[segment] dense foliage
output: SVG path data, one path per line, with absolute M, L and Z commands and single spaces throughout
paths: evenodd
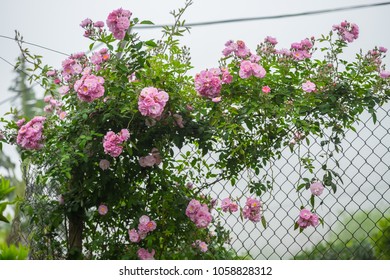
M 23 210 L 37 226 L 31 237 L 37 248 L 34 258 L 143 259 L 220 259 L 234 256 L 223 245 L 229 241 L 229 234 L 219 223 L 218 212 L 240 212 L 242 218 L 267 225 L 260 196 L 272 188 L 272 182 L 249 178 L 248 189 L 253 196 L 240 199 L 224 198 L 221 208 L 216 206 L 218 198 L 212 198 L 207 192 L 220 180 L 230 180 L 233 186 L 244 169 L 255 175 L 271 160 L 279 157 L 283 148 L 289 146 L 293 152 L 310 136 L 324 138 L 321 144 L 328 147 L 322 167 L 323 178 L 303 178 L 296 188 L 299 193 L 311 191 L 311 200 L 296 207 L 301 209 L 296 225 L 302 230 L 309 226 L 317 226 L 322 220 L 315 214 L 315 197 L 320 196 L 325 186 L 336 192 L 335 178 L 339 174 L 328 167 L 327 162 L 339 148 L 344 132 L 351 127 L 365 109 L 375 117 L 375 107 L 389 99 L 389 74 L 381 63 L 386 51 L 383 47 L 374 49 L 367 54 L 359 53 L 353 62 L 342 60 L 340 56 L 349 43 L 358 37 L 357 25 L 344 22 L 334 27 L 328 35 L 293 43 L 290 49 L 276 49 L 277 39 L 268 36 L 253 52 L 241 41 L 227 41 L 219 64 L 216 68 L 203 70 L 193 78 L 187 74 L 191 67 L 189 50 L 179 44 L 178 38 L 187 30 L 181 17 L 186 7 L 174 13 L 175 25 L 164 28 L 161 40 L 142 41 L 132 29 L 136 25 L 153 23 L 133 18 L 130 11 L 121 9 L 111 12 L 106 21 L 109 31 L 104 28 L 104 22 L 87 19 L 81 23 L 85 36 L 92 41 L 89 53 L 76 53 L 63 61 L 60 71 L 41 65 L 40 57 L 31 54 L 21 45 L 24 58 L 33 65 L 31 77 L 45 87 L 45 114 L 28 120 L 7 121 L 3 140 L 22 147 L 22 160 L 30 165 L 29 181 L 37 191 L 33 203 L 25 203 Z M 313 157 L 301 158 L 301 168 L 314 174 Z M 211 153 L 217 155 L 219 162 L 211 164 L 203 157 Z M 66 238 L 60 236 L 65 228 Z

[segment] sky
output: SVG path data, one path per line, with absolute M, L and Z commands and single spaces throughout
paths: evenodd
M 276 37 L 279 42 L 279 48 L 289 48 L 290 44 L 305 38 L 322 34 L 329 32 L 333 24 L 337 24 L 344 20 L 352 21 L 360 26 L 360 38 L 350 45 L 347 55 L 352 59 L 359 49 L 368 50 L 376 45 L 390 48 L 390 38 L 389 33 L 385 31 L 390 22 L 389 14 L 390 10 L 390 5 L 355 10 L 305 16 L 204 26 L 192 28 L 191 32 L 183 37 L 182 43 L 191 48 L 193 68 L 191 75 L 204 69 L 217 66 L 225 42 L 230 39 L 237 40 L 243 40 L 252 49 L 267 36 Z M 0 10 L 0 16 L 2 23 L 0 27 L 0 35 L 14 37 L 14 30 L 18 30 L 23 36 L 25 41 L 37 44 L 69 54 L 87 50 L 90 41 L 82 36 L 84 32 L 79 25 L 82 20 L 88 17 L 94 21 L 101 20 L 105 21 L 109 12 L 120 7 L 132 11 L 133 17 L 137 17 L 143 20 L 150 20 L 157 24 L 167 24 L 172 23 L 173 19 L 169 12 L 183 6 L 184 0 L 168 0 L 164 1 L 140 0 L 114 0 L 106 1 L 88 0 L 78 1 L 74 0 L 62 1 L 38 0 L 6 0 L 7 4 L 3 4 Z M 384 2 L 380 0 L 373 1 L 363 0 L 294 1 L 286 0 L 262 1 L 257 0 L 238 1 L 226 0 L 193 0 L 193 4 L 184 15 L 187 23 L 251 17 L 256 17 L 298 13 L 309 11 Z M 10 65 L 0 59 L 0 102 L 10 97 L 12 93 L 8 90 L 15 76 Z M 14 64 L 19 52 L 16 42 L 0 37 L 1 47 L 0 57 Z M 26 45 L 33 53 L 42 55 L 44 62 L 58 69 L 66 56 L 31 46 Z M 137 30 L 142 38 L 161 38 L 161 29 L 152 30 Z M 0 110 L 1 115 L 9 109 L 9 103 L 1 105 Z M 385 62 L 389 63 L 388 57 Z

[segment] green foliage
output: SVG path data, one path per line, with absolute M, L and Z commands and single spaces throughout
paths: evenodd
M 350 216 L 343 216 L 339 224 L 331 230 L 335 233 L 326 241 L 320 242 L 311 248 L 297 254 L 293 259 L 345 260 L 362 260 L 389 259 L 390 245 L 389 231 L 390 225 L 389 218 L 380 211 L 373 210 L 367 213 L 362 211 L 358 211 Z
M 10 223 L 9 222 L 9 220 L 5 217 L 3 212 L 5 211 L 6 206 L 12 203 L 13 202 L 5 201 L 4 201 L 11 192 L 14 191 L 15 188 L 10 186 L 10 182 L 1 176 L 0 183 L 0 222 Z
M 322 168 L 324 185 L 335 192 L 341 179 L 336 171 L 328 167 L 328 160 L 335 161 L 334 153 L 341 150 L 341 139 L 364 109 L 375 115 L 374 108 L 389 99 L 388 81 L 379 78 L 377 71 L 363 55 L 357 56 L 357 61 L 351 63 L 338 58 L 347 44 L 341 40 L 330 36 L 319 38 L 316 43 L 325 44 L 323 59 L 307 59 L 299 61 L 266 51 L 261 43 L 256 52 L 268 75 L 261 79 L 254 77 L 244 79 L 240 77 L 240 58 L 226 57 L 220 60 L 220 67 L 227 68 L 232 75 L 232 82 L 221 87 L 221 102 L 216 103 L 199 96 L 194 89 L 193 80 L 187 73 L 191 68 L 189 49 L 181 45 L 178 38 L 187 32 L 182 15 L 192 1 L 187 1 L 184 8 L 173 12 L 175 25 L 163 28 L 162 40 L 142 41 L 136 33 L 130 32 L 135 25 L 153 23 L 134 18 L 123 40 L 117 42 L 113 35 L 102 29 L 91 34 L 90 51 L 98 41 L 106 47 L 109 58 L 97 67 L 87 55 L 77 59 L 84 69 L 104 81 L 104 96 L 88 103 L 78 98 L 78 84 L 83 78 L 81 74 L 67 75 L 65 70 L 54 72 L 50 66 L 42 66 L 41 57 L 30 53 L 18 40 L 25 61 L 29 63 L 30 79 L 36 81 L 46 89 L 45 95 L 56 100 L 56 110 L 45 114 L 43 148 L 35 150 L 22 149 L 22 162 L 31 168 L 26 174 L 34 189 L 33 197 L 21 206 L 33 228 L 31 239 L 34 245 L 34 258 L 136 259 L 138 249 L 155 250 L 157 259 L 231 259 L 233 253 L 225 248 L 229 235 L 216 215 L 208 228 L 198 227 L 186 216 L 186 208 L 190 200 L 196 199 L 218 214 L 222 209 L 216 208 L 208 191 L 221 180 L 228 180 L 234 186 L 239 175 L 246 170 L 250 174 L 248 189 L 253 195 L 260 196 L 273 189 L 273 178 L 267 175 L 258 180 L 252 174 L 258 175 L 264 166 L 281 157 L 282 150 L 287 146 L 300 157 L 300 175 L 308 171 L 310 175 L 301 179 L 296 189 L 300 194 L 308 190 L 311 182 L 316 181 L 313 155 L 300 155 L 301 144 L 310 144 L 310 137 L 326 138 L 322 143 L 324 151 Z M 145 87 L 153 87 L 169 94 L 169 98 L 160 117 L 154 118 L 141 114 L 138 104 L 140 93 Z M 108 131 L 117 133 L 126 128 L 131 134 L 130 139 L 122 144 L 123 151 L 117 158 L 104 151 L 102 143 Z M 129 242 L 128 230 L 138 228 L 139 218 L 145 214 L 158 224 L 156 230 L 138 242 Z M 5 142 L 14 143 L 19 130 L 15 122 L 1 119 L 6 125 Z M 152 150 L 156 150 L 163 163 L 145 167 L 139 163 L 144 156 L 154 156 Z M 310 80 L 317 85 L 317 92 L 304 93 L 302 83 Z M 208 243 L 208 251 L 202 253 L 194 244 L 199 239 Z M 205 156 L 214 154 L 219 160 L 215 163 L 209 163 Z M 61 94 L 58 83 L 69 87 L 69 93 Z M 307 203 L 315 211 L 316 198 L 312 196 Z M 98 208 L 103 204 L 109 208 L 106 214 L 99 213 Z M 109 162 L 109 168 L 100 168 L 101 159 Z M 272 89 L 268 95 L 261 92 L 263 85 Z M 264 216 L 260 220 L 264 228 L 268 225 Z M 187 187 L 190 182 L 196 187 Z M 291 144 L 292 137 L 296 144 Z
M 353 241 L 346 243 L 340 241 L 328 243 L 324 242 L 320 243 L 314 247 L 310 250 L 304 251 L 295 256 L 294 259 L 301 260 L 308 260 L 306 259 L 315 260 L 371 260 L 375 259 L 374 251 L 370 242 L 366 241 Z
M 12 243 L 9 247 L 8 245 L 4 243 L 0 243 L 0 260 L 26 260 L 28 257 L 28 252 L 29 252 L 28 248 L 23 246 L 20 243 L 17 247 L 13 244 Z
M 389 217 L 385 217 L 378 222 L 379 229 L 377 233 L 373 235 L 373 244 L 375 251 L 375 255 L 380 259 L 390 260 L 390 219 Z

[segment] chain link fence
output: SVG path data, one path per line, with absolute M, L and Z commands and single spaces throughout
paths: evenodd
M 229 246 L 236 251 L 239 258 L 268 259 L 302 259 L 379 258 L 384 256 L 374 256 L 375 235 L 382 230 L 378 225 L 378 221 L 384 219 L 390 222 L 390 104 L 386 104 L 377 109 L 377 123 L 373 122 L 371 115 L 364 113 L 361 118 L 361 122 L 356 125 L 356 131 L 348 131 L 342 142 L 343 150 L 335 155 L 339 165 L 338 171 L 343 181 L 337 181 L 337 191 L 335 195 L 330 189 L 326 189 L 317 202 L 317 213 L 324 221 L 324 225 L 320 225 L 315 228 L 310 227 L 301 232 L 294 230 L 294 224 L 298 218 L 300 205 L 307 206 L 311 195 L 309 191 L 299 199 L 296 189 L 303 175 L 310 177 L 314 175 L 301 174 L 299 158 L 308 153 L 315 156 L 316 160 L 313 164 L 318 172 L 315 176 L 322 178 L 321 167 L 324 148 L 320 144 L 323 139 L 310 139 L 310 146 L 302 145 L 299 152 L 291 152 L 287 146 L 279 159 L 271 162 L 257 177 L 272 182 L 273 189 L 262 196 L 263 214 L 267 222 L 267 227 L 240 218 L 238 212 L 221 216 L 224 227 L 231 231 L 231 240 Z M 234 187 L 228 182 L 221 181 L 215 184 L 210 191 L 210 195 L 219 201 L 227 197 L 237 198 L 242 206 L 250 194 L 245 192 L 250 177 L 256 179 L 254 174 L 245 171 Z M 44 258 L 45 252 L 40 251 L 39 255 L 34 254 L 34 245 L 47 248 L 47 254 L 53 257 L 63 258 L 65 252 L 57 252 L 57 245 L 67 238 L 66 220 L 62 231 L 55 236 L 40 240 L 30 240 L 31 258 Z M 32 203 L 40 198 L 40 192 L 55 198 L 56 193 L 47 194 L 49 190 L 32 185 L 27 187 L 27 199 Z M 212 163 L 217 160 L 216 155 L 208 155 L 207 162 Z M 40 230 L 44 230 L 44 225 L 35 225 Z M 333 164 L 328 162 L 328 166 Z
M 300 177 L 299 162 L 297 153 L 292 153 L 288 147 L 283 151 L 282 158 L 273 162 L 263 171 L 265 176 L 273 180 L 273 190 L 261 198 L 265 205 L 263 213 L 268 223 L 266 230 L 260 223 L 256 224 L 238 219 L 238 215 L 224 215 L 225 226 L 232 231 L 231 247 L 235 249 L 240 257 L 249 257 L 257 259 L 329 258 L 338 259 L 346 255 L 346 258 L 373 258 L 372 246 L 378 241 L 373 237 L 381 230 L 378 225 L 380 219 L 390 220 L 390 103 L 377 109 L 377 123 L 373 122 L 372 116 L 365 112 L 361 118 L 361 122 L 356 125 L 356 131 L 348 131 L 342 142 L 343 150 L 334 156 L 340 164 L 338 170 L 343 182 L 338 181 L 338 186 L 335 194 L 328 188 L 321 197 L 321 204 L 317 208 L 317 214 L 324 219 L 324 226 L 320 225 L 315 228 L 307 228 L 301 233 L 294 229 L 294 224 L 299 215 L 299 207 L 308 205 L 310 191 L 302 201 L 298 198 L 296 190 Z M 238 183 L 233 187 L 228 183 L 221 182 L 212 191 L 212 196 L 222 199 L 229 196 L 236 197 L 245 197 L 249 195 L 242 192 L 248 182 L 248 174 L 244 173 Z M 321 173 L 321 155 L 324 151 L 320 144 L 322 139 L 316 139 L 310 138 L 310 146 L 303 147 L 300 154 L 311 153 L 317 159 L 314 165 L 316 170 Z M 321 174 L 317 174 L 317 178 L 322 178 Z M 361 252 L 362 248 L 366 250 Z

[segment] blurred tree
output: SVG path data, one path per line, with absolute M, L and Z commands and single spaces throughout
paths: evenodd
M 17 75 L 13 81 L 9 89 L 10 92 L 15 93 L 15 95 L 11 100 L 11 107 L 14 107 L 15 118 L 26 118 L 27 121 L 32 118 L 37 114 L 42 112 L 44 104 L 43 100 L 37 99 L 36 94 L 29 80 L 30 76 L 26 72 L 26 62 L 24 57 L 20 56 L 18 59 L 18 63 L 14 70 Z M 1 166 L 0 172 L 3 173 L 4 177 L 11 182 L 11 185 L 15 187 L 14 191 L 8 195 L 8 200 L 12 200 L 15 198 L 24 199 L 26 184 L 17 174 L 16 170 L 17 166 L 15 162 L 19 161 L 20 156 L 15 156 L 15 153 L 19 155 L 19 149 L 11 156 L 2 151 L 2 147 L 0 147 L 0 168 Z M 23 241 L 21 230 L 21 220 L 17 204 L 16 203 L 13 210 L 14 216 L 12 220 L 12 224 L 2 224 L 0 227 L 0 242 L 2 242 L 5 237 L 8 244 L 16 244 Z

